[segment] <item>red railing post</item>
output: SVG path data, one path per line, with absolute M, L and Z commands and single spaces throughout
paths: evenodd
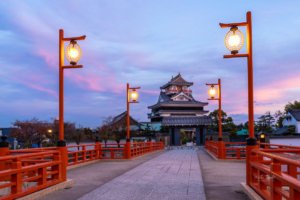
M 60 152 L 61 163 L 59 172 L 60 178 L 60 180 L 65 181 L 67 180 L 67 174 L 68 158 L 68 153 L 67 146 L 59 146 L 57 147 Z
M 114 150 L 112 149 L 110 150 L 111 154 L 111 159 L 114 159 L 115 155 L 114 154 Z
M 84 162 L 86 159 L 86 147 L 84 144 L 82 147 L 82 161 Z
M 73 160 L 74 159 L 73 161 L 76 165 L 78 161 L 78 152 L 74 152 L 73 154 L 74 156 Z
M 14 183 L 11 187 L 11 192 L 12 194 L 16 194 L 22 192 L 22 184 L 23 186 L 22 177 L 22 172 L 20 172 L 20 171 L 22 167 L 22 163 L 20 159 L 21 158 L 17 158 L 13 160 L 13 168 L 18 170 L 11 176 L 11 182 Z
M 100 144 L 98 139 L 96 139 L 95 145 L 94 150 L 95 148 L 95 159 L 99 159 L 100 155 L 99 157 L 99 148 Z
M 224 141 L 218 141 L 218 145 L 217 143 L 218 147 L 218 158 L 221 159 L 225 159 L 226 157 L 226 149 Z
M 47 181 L 47 174 L 46 169 L 47 168 L 43 167 L 39 169 L 38 170 L 38 174 L 40 177 L 38 181 L 38 185 L 44 185 Z
M 257 149 L 258 149 L 258 146 L 256 145 L 247 145 L 246 148 L 246 182 L 248 186 L 249 184 L 250 186 L 252 173 L 251 162 L 255 160 L 253 156 L 250 154 L 252 154 L 252 150 Z
M 130 142 L 126 142 L 126 144 L 124 146 L 124 155 L 125 159 L 130 159 L 131 157 L 131 143 Z
M 61 167 L 61 163 L 57 165 L 51 167 L 51 171 L 57 171 L 58 173 L 52 175 L 51 180 L 56 180 L 54 179 L 60 180 L 61 174 L 60 176 L 61 172 L 61 169 L 60 171 Z M 61 159 L 61 154 L 59 151 L 53 155 L 53 161 L 60 161 Z
M 282 182 L 276 179 L 275 176 L 272 176 L 271 179 L 271 199 L 274 200 L 281 200 L 282 198 L 282 196 L 280 192 L 278 192 L 282 190 Z M 277 160 L 273 158 L 272 160 L 271 167 L 271 172 L 278 174 L 281 174 L 281 165 L 280 161 Z
M 237 159 L 241 159 L 241 154 L 240 149 L 237 149 L 236 152 L 236 157 Z

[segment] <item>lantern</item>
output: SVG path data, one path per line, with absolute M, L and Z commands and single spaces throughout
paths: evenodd
M 130 99 L 134 102 L 136 102 L 138 100 L 138 96 L 139 96 L 137 91 L 134 89 L 130 92 Z
M 81 57 L 82 52 L 80 47 L 75 40 L 71 40 L 69 45 L 66 48 L 66 57 L 70 64 L 72 65 L 76 65 L 79 60 Z
M 211 98 L 214 99 L 217 93 L 216 88 L 215 89 L 214 85 L 211 85 L 211 86 L 208 92 Z
M 228 50 L 231 51 L 231 54 L 237 54 L 239 50 L 243 47 L 244 43 L 244 36 L 242 32 L 235 26 L 230 29 L 230 31 L 226 34 L 225 39 L 225 45 Z

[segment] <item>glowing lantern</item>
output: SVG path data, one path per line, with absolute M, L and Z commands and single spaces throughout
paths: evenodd
M 138 100 L 138 96 L 139 96 L 137 91 L 134 89 L 130 92 L 130 97 L 133 102 L 136 102 Z
M 214 99 L 217 93 L 216 88 L 215 89 L 214 85 L 211 85 L 211 86 L 208 92 L 211 98 Z
M 71 43 L 66 47 L 66 57 L 70 64 L 72 65 L 76 65 L 79 60 L 80 60 L 82 52 L 80 47 L 77 43 L 76 41 L 73 40 L 69 42 Z
M 231 51 L 232 54 L 237 54 L 239 50 L 243 47 L 244 43 L 244 36 L 242 32 L 236 27 L 232 27 L 228 33 L 226 34 L 225 39 L 225 45 L 228 50 Z

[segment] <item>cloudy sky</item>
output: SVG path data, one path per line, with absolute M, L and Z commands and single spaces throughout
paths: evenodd
M 13 121 L 30 119 L 36 117 L 42 120 L 50 120 L 58 116 L 58 30 L 63 27 L 66 37 L 87 35 L 87 40 L 79 42 L 84 53 L 80 63 L 84 65 L 84 69 L 65 70 L 65 120 L 75 122 L 79 125 L 97 127 L 105 117 L 117 115 L 125 110 L 125 93 L 126 81 L 135 86 L 141 86 L 140 103 L 132 105 L 132 117 L 143 121 L 147 120 L 148 106 L 156 103 L 160 87 L 179 72 L 186 80 L 194 82 L 193 93 L 197 100 L 206 101 L 207 93 L 206 82 L 214 82 L 221 77 L 223 84 L 223 108 L 238 123 L 247 119 L 247 76 L 246 59 L 222 59 L 223 54 L 227 54 L 223 39 L 227 31 L 219 28 L 218 22 L 236 22 L 245 21 L 246 11 L 251 10 L 253 17 L 253 32 L 255 99 L 255 114 L 260 115 L 267 111 L 273 112 L 280 109 L 289 101 L 299 100 L 300 88 L 300 14 L 299 10 L 300 2 L 296 0 L 284 1 L 279 0 L 269 1 L 254 0 L 250 1 L 230 0 L 225 1 L 215 0 L 208 1 L 200 0 L 56 0 L 0 0 L 0 127 L 9 127 Z M 211 110 L 218 108 L 216 102 L 211 102 L 206 109 Z

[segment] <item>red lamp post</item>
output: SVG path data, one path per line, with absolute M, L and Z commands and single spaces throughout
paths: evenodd
M 81 65 L 77 65 L 77 63 L 81 57 L 81 49 L 79 45 L 77 43 L 78 40 L 83 40 L 87 37 L 85 35 L 77 37 L 65 38 L 64 36 L 64 32 L 61 28 L 59 31 L 59 139 L 57 143 L 58 148 L 61 152 L 62 160 L 62 179 L 66 181 L 66 171 L 68 159 L 66 143 L 64 140 L 64 69 L 80 68 L 84 67 Z M 64 42 L 70 42 L 66 48 L 66 57 L 70 64 L 71 65 L 64 65 L 64 59 L 65 61 L 64 52 Z
M 218 100 L 218 157 L 219 159 L 223 159 L 225 158 L 224 149 L 224 144 L 222 136 L 222 108 L 221 101 L 222 103 L 221 90 L 221 79 L 218 79 L 218 83 L 206 83 L 207 86 L 210 86 L 209 91 L 208 90 L 210 97 L 208 100 Z M 218 88 L 218 91 L 217 91 L 215 86 L 219 87 Z M 216 96 L 216 95 L 218 95 L 217 99 Z
M 249 10 L 246 15 L 246 22 L 232 23 L 226 24 L 220 23 L 220 28 L 230 28 L 230 31 L 226 35 L 225 40 L 225 44 L 227 48 L 231 51 L 231 55 L 224 55 L 224 58 L 231 58 L 246 57 L 248 65 L 248 126 L 249 136 L 247 139 L 247 144 L 246 148 L 247 154 L 246 158 L 247 168 L 247 184 L 249 184 L 250 178 L 250 153 L 252 149 L 257 148 L 256 140 L 254 133 L 254 108 L 253 85 L 253 65 L 252 42 L 252 24 L 251 13 Z M 247 53 L 239 54 L 238 51 L 243 47 L 244 41 L 242 32 L 237 29 L 241 26 L 245 26 L 247 29 Z
M 128 159 L 132 158 L 131 157 L 131 152 L 130 135 L 130 103 L 138 103 L 138 99 L 139 95 L 137 91 L 141 87 L 131 87 L 130 88 L 129 83 L 127 83 L 126 88 L 126 107 L 127 111 L 126 118 L 126 138 L 125 157 Z

